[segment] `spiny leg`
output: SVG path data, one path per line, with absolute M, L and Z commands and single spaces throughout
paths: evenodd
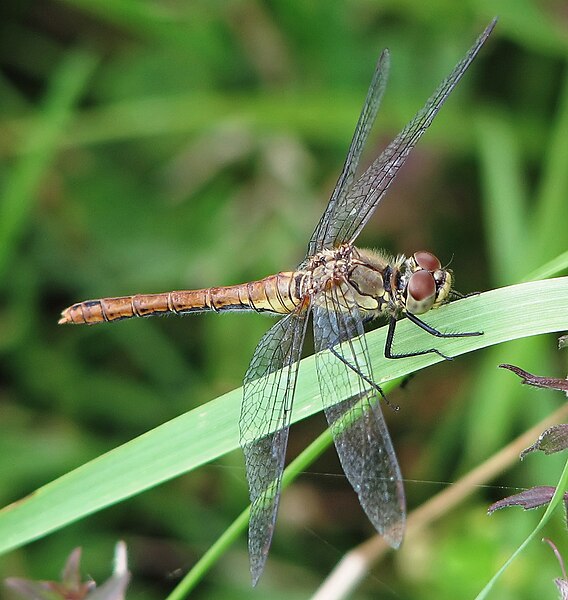
M 384 353 L 386 358 L 393 359 L 405 358 L 419 356 L 432 353 L 437 355 L 446 360 L 453 360 L 453 358 L 443 353 L 437 349 L 433 348 L 407 353 L 393 353 L 392 349 L 397 321 L 395 317 L 390 317 Z M 483 332 L 478 332 L 444 333 L 430 326 L 415 315 L 411 313 L 406 313 L 407 318 L 412 322 L 431 335 L 440 338 L 453 338 L 470 337 L 483 335 Z

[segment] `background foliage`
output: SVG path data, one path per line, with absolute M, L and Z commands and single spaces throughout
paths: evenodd
M 271 322 L 258 315 L 205 316 L 128 322 L 90 328 L 57 328 L 58 312 L 72 302 L 91 297 L 235 283 L 293 267 L 302 258 L 308 238 L 336 181 L 379 51 L 386 46 L 392 51 L 391 78 L 367 157 L 370 161 L 425 101 L 495 13 L 501 17 L 494 34 L 401 173 L 379 212 L 358 242 L 402 253 L 426 247 L 452 263 L 462 292 L 512 283 L 566 249 L 568 104 L 565 77 L 568 42 L 568 14 L 562 1 L 446 1 L 254 2 L 159 2 L 64 0 L 2 3 L 0 42 L 0 354 L 0 500 L 4 506 L 88 460 L 239 385 L 254 347 Z M 555 405 L 555 395 L 522 390 L 509 374 L 494 369 L 499 362 L 519 363 L 526 370 L 560 376 L 567 371 L 552 337 L 509 344 L 428 369 L 392 398 L 402 410 L 386 414 L 405 476 L 411 508 L 501 447 Z M 114 541 L 125 538 L 131 553 L 131 598 L 161 598 L 247 504 L 242 457 L 236 451 L 223 460 L 77 523 L 2 558 L 0 574 L 53 580 L 73 546 L 84 546 L 83 566 L 97 581 L 107 578 Z M 485 505 L 521 486 L 555 484 L 559 461 L 534 456 L 492 486 L 479 490 L 467 504 L 375 569 L 358 593 L 358 598 L 452 598 L 473 596 L 529 530 L 535 515 L 511 511 L 486 518 Z M 372 533 L 333 453 L 329 453 L 284 495 L 274 544 L 259 594 L 290 598 L 309 596 L 346 550 Z M 547 546 L 534 546 L 519 560 L 500 585 L 499 598 L 555 598 L 552 578 L 560 574 Z M 244 537 L 206 579 L 195 598 L 252 597 Z M 323 425 L 317 416 L 294 427 L 289 453 L 299 452 Z M 550 532 L 561 549 L 568 548 L 560 520 Z

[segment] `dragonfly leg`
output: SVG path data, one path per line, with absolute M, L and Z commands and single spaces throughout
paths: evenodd
M 450 338 L 471 337 L 483 335 L 483 332 L 467 332 L 447 333 L 441 332 L 432 327 L 423 321 L 415 315 L 411 313 L 406 313 L 406 317 L 412 322 L 428 333 L 436 337 L 443 338 Z
M 438 350 L 434 348 L 418 351 L 406 353 L 393 353 L 392 349 L 397 321 L 395 317 L 390 317 L 387 335 L 384 352 L 385 357 L 391 359 L 397 359 L 413 357 L 433 353 L 438 355 L 446 360 L 453 360 L 453 358 L 444 354 Z M 446 337 L 436 330 L 431 328 L 425 323 L 418 319 L 421 323 L 416 323 L 423 329 L 429 333 L 436 332 L 436 333 L 432 335 L 441 334 L 437 337 Z
M 456 300 L 463 299 L 480 295 L 480 292 L 472 292 L 465 294 L 463 294 L 457 291 L 452 289 L 449 294 L 450 299 Z
M 445 354 L 434 348 L 408 353 L 393 353 L 392 348 L 397 321 L 395 317 L 391 317 L 389 324 L 385 346 L 385 357 L 393 359 L 412 357 L 433 353 L 447 360 L 453 360 L 453 358 Z M 447 333 L 441 332 L 427 324 L 414 314 L 407 312 L 406 317 L 412 322 L 431 335 L 441 338 L 452 338 L 469 337 L 483 335 L 483 332 L 469 332 Z
M 351 363 L 331 346 L 328 349 L 332 354 L 346 366 L 350 369 L 360 377 L 367 383 L 388 403 L 386 396 L 381 387 L 371 379 L 363 373 L 355 366 Z

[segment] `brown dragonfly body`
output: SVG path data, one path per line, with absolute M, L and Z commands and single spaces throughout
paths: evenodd
M 178 315 L 197 312 L 250 311 L 284 314 L 292 313 L 302 305 L 307 309 L 312 297 L 334 286 L 349 286 L 349 297 L 354 300 L 364 320 L 368 321 L 384 313 L 397 315 L 409 310 L 414 314 L 421 314 L 447 300 L 451 287 L 451 272 L 442 269 L 437 258 L 425 251 L 417 252 L 409 259 L 403 256 L 393 259 L 369 250 L 360 250 L 348 244 L 339 248 L 318 253 L 308 261 L 304 269 L 291 272 L 281 272 L 256 281 L 237 285 L 151 294 L 146 294 L 84 301 L 73 305 L 62 312 L 59 324 L 92 324 L 138 317 L 145 317 L 173 313 Z
M 241 413 L 239 423 L 240 443 L 244 453 L 250 496 L 249 548 L 253 585 L 264 569 L 275 526 L 298 370 L 309 319 L 313 325 L 316 369 L 323 407 L 345 475 L 358 495 L 360 504 L 378 532 L 396 549 L 403 539 L 406 513 L 402 475 L 378 400 L 385 395 L 377 384 L 364 333 L 364 323 L 382 314 L 389 318 L 384 354 L 388 358 L 401 358 L 431 353 L 450 358 L 434 347 L 394 354 L 393 341 L 397 319 L 404 316 L 437 339 L 480 335 L 480 332 L 446 333 L 435 329 L 417 317 L 459 295 L 452 290 L 453 277 L 433 254 L 423 251 L 395 258 L 379 253 L 355 248 L 355 240 L 380 203 L 402 165 L 474 59 L 495 26 L 495 19 L 412 119 L 360 177 L 356 177 L 358 165 L 385 90 L 390 62 L 388 49 L 380 55 L 341 174 L 327 206 L 309 241 L 306 259 L 293 271 L 283 272 L 245 284 L 195 290 L 99 299 L 82 302 L 65 309 L 59 323 L 89 324 L 170 313 L 179 314 L 207 311 L 255 311 L 283 315 L 261 338 L 244 377 Z
M 230 286 L 214 287 L 195 290 L 172 291 L 164 293 L 148 294 L 90 300 L 75 304 L 63 311 L 59 323 L 89 324 L 126 319 L 136 317 L 146 317 L 171 313 L 179 315 L 198 312 L 246 311 L 267 312 L 278 314 L 287 314 L 293 311 L 301 301 L 297 293 L 297 282 L 306 275 L 301 272 L 282 272 L 256 281 Z

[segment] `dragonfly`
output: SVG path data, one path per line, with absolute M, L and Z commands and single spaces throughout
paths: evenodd
M 63 311 L 59 324 L 90 324 L 172 313 L 177 315 L 208 311 L 254 311 L 282 316 L 260 340 L 245 375 L 239 428 L 251 500 L 248 542 L 253 586 L 264 570 L 276 523 L 291 415 L 302 349 L 310 317 L 313 325 L 317 375 L 323 407 L 343 470 L 371 523 L 393 548 L 398 548 L 403 539 L 406 511 L 402 475 L 379 403 L 384 394 L 375 379 L 364 333 L 364 324 L 378 317 L 386 317 L 388 325 L 384 355 L 391 360 L 432 353 L 451 359 L 434 347 L 405 353 L 393 352 L 393 342 L 397 321 L 404 317 L 437 339 L 482 335 L 482 332 L 440 332 L 421 319 L 423 314 L 463 295 L 453 290 L 453 275 L 433 253 L 422 250 L 409 257 L 357 248 L 353 243 L 375 211 L 398 172 L 488 38 L 497 22 L 493 20 L 422 108 L 358 179 L 356 174 L 361 155 L 375 119 L 386 85 L 390 62 L 389 50 L 381 52 L 341 173 L 328 204 L 309 241 L 306 257 L 294 271 L 280 272 L 256 281 L 237 285 L 89 300 L 74 304 Z

